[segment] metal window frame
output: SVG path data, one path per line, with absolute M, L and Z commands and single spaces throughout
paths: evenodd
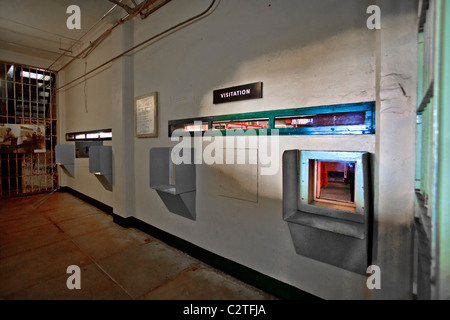
M 112 129 L 105 129 L 101 130 L 94 130 L 88 131 L 74 132 L 66 133 L 65 138 L 66 141 L 111 141 L 113 137 L 103 138 L 87 138 L 86 136 L 87 134 L 102 133 L 112 133 Z M 83 139 L 70 138 L 70 136 L 75 136 L 78 135 L 85 135 L 85 138 Z
M 189 125 L 197 122 L 208 123 L 208 131 L 203 131 L 202 134 L 207 132 L 211 135 L 241 135 L 249 132 L 257 135 L 262 131 L 267 134 L 271 134 L 272 130 L 276 130 L 277 134 L 284 136 L 295 135 L 362 135 L 375 133 L 375 108 L 376 102 L 366 102 L 313 107 L 256 112 L 250 113 L 234 114 L 174 120 L 168 121 L 168 135 L 170 138 L 173 134 L 171 126 L 184 124 Z M 285 117 L 316 115 L 339 113 L 361 112 L 365 112 L 365 120 L 364 125 L 332 126 L 314 127 L 284 128 L 275 128 L 275 119 Z M 229 130 L 212 130 L 212 126 L 213 122 L 233 121 L 268 120 L 269 124 L 268 129 L 249 129 Z M 194 131 L 189 133 L 194 136 Z

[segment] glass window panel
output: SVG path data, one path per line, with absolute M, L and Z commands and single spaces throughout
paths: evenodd
M 286 128 L 309 127 L 339 126 L 365 125 L 365 112 L 361 111 L 361 112 L 334 113 L 328 114 L 309 115 L 277 118 L 275 120 L 275 128 Z
M 98 139 L 99 137 L 99 133 L 90 133 L 86 134 L 86 139 Z
M 112 138 L 112 132 L 100 132 L 100 138 L 104 139 L 105 138 Z
M 32 83 L 30 84 L 37 85 L 40 79 L 41 81 L 43 77 L 43 75 L 34 69 L 25 69 L 21 72 L 21 76 L 24 82 L 30 81 L 28 82 Z
M 108 140 L 112 139 L 112 134 L 111 130 L 101 130 L 97 131 L 83 132 L 67 133 L 66 136 L 66 141 L 87 140 L 95 141 L 96 140 Z M 54 132 L 56 132 L 56 123 L 54 127 Z
M 253 120 L 247 120 L 225 121 L 221 121 L 213 122 L 212 127 L 213 130 L 225 130 L 248 129 L 265 129 L 269 127 L 269 120 L 267 119 L 255 119 Z
M 76 140 L 82 140 L 86 139 L 86 135 L 84 134 L 76 134 L 75 137 Z
M 172 133 L 173 132 L 176 130 L 183 130 L 187 132 L 191 132 L 206 131 L 208 130 L 208 123 L 206 122 L 200 123 L 199 121 L 199 123 L 179 124 L 172 124 L 170 129 Z

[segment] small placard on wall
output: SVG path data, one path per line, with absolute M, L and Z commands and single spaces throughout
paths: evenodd
M 154 91 L 154 93 L 136 98 L 135 105 L 135 115 L 136 137 L 139 138 L 143 138 L 158 137 L 158 93 Z

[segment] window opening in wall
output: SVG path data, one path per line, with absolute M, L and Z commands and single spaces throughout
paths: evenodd
M 355 191 L 355 162 L 335 162 L 315 160 L 310 160 L 310 164 L 315 173 L 311 176 L 313 180 L 311 188 L 314 192 L 313 201 L 317 201 L 327 203 L 332 203 L 337 202 L 343 205 L 355 206 L 355 201 L 354 197 Z
M 180 129 L 186 132 L 194 133 L 200 131 L 204 133 L 209 131 L 214 132 L 213 135 L 229 133 L 235 131 L 235 134 L 256 134 L 263 133 L 271 134 L 272 130 L 276 130 L 276 134 L 283 135 L 354 135 L 375 134 L 375 102 L 362 102 L 360 103 L 288 109 L 283 109 L 248 113 L 213 116 L 186 119 L 170 120 L 168 124 L 168 129 L 169 137 L 171 137 L 174 131 Z M 196 124 L 201 122 L 201 129 Z
M 87 140 L 92 141 L 99 141 L 112 140 L 112 129 L 102 129 L 104 130 L 99 130 L 80 132 L 67 133 L 66 136 L 66 141 L 83 141 Z
M 112 129 L 104 129 L 100 130 L 96 130 L 81 132 L 74 132 L 66 134 L 66 141 L 75 141 L 75 154 L 76 158 L 89 158 L 89 150 L 91 146 L 102 146 L 104 141 L 112 140 Z
M 373 219 L 370 159 L 370 154 L 365 152 L 322 151 L 312 150 L 294 150 L 284 151 L 282 160 L 283 182 L 283 219 L 288 222 L 289 230 L 296 252 L 301 255 L 361 274 L 366 274 L 367 266 L 371 264 L 371 251 Z

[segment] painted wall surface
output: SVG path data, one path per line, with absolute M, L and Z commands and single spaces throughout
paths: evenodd
M 197 221 L 191 221 L 170 213 L 166 208 L 154 190 L 149 189 L 149 149 L 153 147 L 174 145 L 167 136 L 167 124 L 169 120 L 202 116 L 325 105 L 376 100 L 376 33 L 366 28 L 366 3 L 359 1 L 270 1 L 236 1 L 221 1 L 212 14 L 140 50 L 134 56 L 134 95 L 139 96 L 156 91 L 160 93 L 160 137 L 156 139 L 136 139 L 134 156 L 135 176 L 135 214 L 137 218 L 208 250 L 323 298 L 336 299 L 357 299 L 369 297 L 365 277 L 297 255 L 294 249 L 287 224 L 282 218 L 282 176 L 281 166 L 274 175 L 252 177 L 253 166 L 244 171 L 237 165 L 222 170 L 222 165 L 200 165 L 197 169 Z M 278 150 L 280 162 L 283 151 L 292 149 L 315 150 L 361 151 L 375 152 L 375 135 L 343 137 L 320 137 L 302 136 L 281 138 Z M 149 19 L 135 22 L 134 37 L 137 43 L 204 10 L 210 2 L 201 0 L 187 2 L 173 1 Z M 264 99 L 218 105 L 212 105 L 213 90 L 258 81 L 264 82 Z M 241 192 L 238 198 L 231 191 L 247 186 L 248 194 Z M 242 171 L 250 173 L 242 176 Z
M 8 62 L 33 66 L 35 67 L 46 68 L 50 65 L 52 61 L 45 58 L 40 57 L 36 56 L 31 56 L 27 54 L 19 53 L 10 51 L 0 47 L 0 60 L 3 61 Z
M 124 217 L 132 216 L 214 253 L 325 299 L 410 298 L 409 274 L 401 275 L 399 268 L 410 264 L 409 235 L 403 234 L 413 217 L 411 192 L 402 193 L 397 202 L 394 187 L 379 187 L 391 183 L 394 176 L 403 182 L 397 186 L 414 190 L 414 164 L 408 171 L 408 161 L 414 158 L 414 121 L 409 113 L 415 104 L 413 95 L 390 109 L 397 100 L 400 86 L 392 86 L 390 73 L 400 74 L 400 83 L 409 94 L 415 82 L 414 3 L 410 1 L 397 1 L 403 5 L 385 6 L 391 18 L 383 31 L 369 30 L 366 26 L 368 2 L 356 0 L 287 1 L 230 0 L 217 2 L 211 14 L 140 48 L 132 55 L 120 58 L 88 80 L 86 87 L 82 83 L 60 93 L 63 132 L 113 128 L 114 185 L 112 194 L 106 191 L 89 176 L 88 165 L 78 158 L 75 179 L 64 178 L 67 186 L 112 206 L 115 213 Z M 169 212 L 149 182 L 149 150 L 154 147 L 167 147 L 175 145 L 167 135 L 168 120 L 214 115 L 360 102 L 377 100 L 377 134 L 362 136 L 297 136 L 281 138 L 277 148 L 280 166 L 272 176 L 261 175 L 262 165 L 250 166 L 248 175 L 242 175 L 242 168 L 237 166 L 201 165 L 197 166 L 197 220 L 193 221 Z M 387 251 L 376 260 L 382 269 L 399 276 L 398 286 L 394 277 L 385 277 L 393 284 L 375 294 L 366 287 L 366 277 L 300 256 L 295 253 L 287 224 L 282 218 L 282 183 L 281 158 L 284 151 L 293 149 L 312 150 L 365 151 L 372 154 L 376 196 L 375 217 L 384 223 L 375 239 L 376 247 Z M 145 20 L 136 19 L 115 29 L 111 38 L 88 57 L 89 68 L 97 65 L 135 45 L 203 11 L 210 4 L 209 0 L 178 1 L 172 1 Z M 137 139 L 134 133 L 134 97 L 142 96 L 154 92 L 159 92 L 159 138 Z M 213 90 L 258 81 L 264 82 L 264 99 L 218 105 L 212 105 Z M 74 64 L 61 75 L 62 83 L 82 74 L 85 67 L 83 61 Z M 231 192 L 236 184 L 246 188 L 247 194 L 238 198 Z M 392 151 L 395 155 L 396 173 L 391 172 Z M 387 102 L 384 93 L 394 94 L 394 100 Z M 399 129 L 399 140 L 392 139 Z
M 375 263 L 382 267 L 384 274 L 382 284 L 384 291 L 374 292 L 374 296 L 389 299 L 401 297 L 402 298 L 411 298 L 412 262 L 413 215 L 414 207 L 415 127 L 416 117 L 417 67 L 417 1 L 403 1 L 395 2 L 384 0 L 379 2 L 384 11 L 383 26 L 379 33 L 377 61 L 377 104 L 378 108 L 377 117 L 377 138 L 375 158 L 376 166 L 374 194 L 375 216 L 377 223 L 375 227 L 375 233 L 378 239 L 374 246 Z
M 58 94 L 59 116 L 60 121 L 59 128 L 59 144 L 75 144 L 75 142 L 65 142 L 65 134 L 71 132 L 99 130 L 112 128 L 112 114 L 111 110 L 112 92 L 111 80 L 112 74 L 110 65 L 86 77 L 86 81 L 77 81 L 63 88 L 66 83 L 81 76 L 86 72 L 103 63 L 105 59 L 111 55 L 111 38 L 107 38 L 100 46 L 85 59 L 75 61 L 64 70 L 58 74 L 58 88 L 63 87 Z M 75 163 L 75 177 L 70 176 L 61 171 L 60 185 L 69 187 L 79 192 L 97 200 L 107 205 L 112 206 L 113 193 L 105 188 L 95 175 L 89 173 L 89 158 L 76 158 Z M 112 145 L 112 141 L 105 141 L 103 145 Z

